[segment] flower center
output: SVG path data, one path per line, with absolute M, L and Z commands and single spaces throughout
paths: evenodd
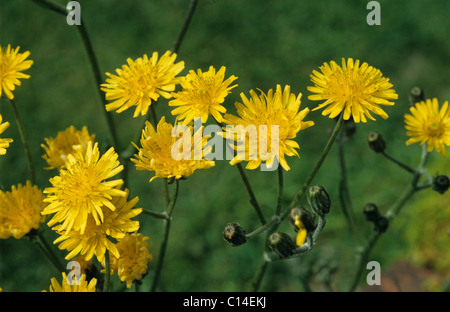
M 444 131 L 444 127 L 443 125 L 438 119 L 434 118 L 427 123 L 426 128 L 427 134 L 432 137 L 439 137 L 443 135 Z

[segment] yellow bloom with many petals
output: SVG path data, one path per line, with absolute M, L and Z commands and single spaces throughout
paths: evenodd
M 108 250 L 112 256 L 121 257 L 116 245 L 111 239 L 121 239 L 128 233 L 134 232 L 138 231 L 140 226 L 138 221 L 131 220 L 142 212 L 142 208 L 134 208 L 139 200 L 138 196 L 128 202 L 128 197 L 129 191 L 125 189 L 126 196 L 114 196 L 111 201 L 115 208 L 113 211 L 105 208 L 103 221 L 98 225 L 92 216 L 88 216 L 86 228 L 84 233 L 74 230 L 68 232 L 59 226 L 52 228 L 60 235 L 53 244 L 62 243 L 57 247 L 62 250 L 67 250 L 71 252 L 64 258 L 68 260 L 72 259 L 78 255 L 82 255 L 87 262 L 95 255 L 99 262 L 104 261 L 106 250 Z
M 272 168 L 276 159 L 285 170 L 290 170 L 285 157 L 288 156 L 300 156 L 296 150 L 299 146 L 295 139 L 298 132 L 314 125 L 314 121 L 303 121 L 306 116 L 309 112 L 308 108 L 299 111 L 301 102 L 301 93 L 297 96 L 291 93 L 288 85 L 282 90 L 281 86 L 277 85 L 275 93 L 271 88 L 266 94 L 262 92 L 259 96 L 255 91 L 250 90 L 250 99 L 241 92 L 242 103 L 236 103 L 237 113 L 240 117 L 225 113 L 224 122 L 227 126 L 225 135 L 227 139 L 232 139 L 236 141 L 237 145 L 235 148 L 238 154 L 229 162 L 233 165 L 244 160 L 248 161 L 246 169 L 255 169 L 265 162 L 267 168 Z
M 5 49 L 0 46 L 0 97 L 3 93 L 10 99 L 14 99 L 13 91 L 15 90 L 15 85 L 20 86 L 22 82 L 18 79 L 26 79 L 30 78 L 30 76 L 21 72 L 28 69 L 32 66 L 33 62 L 32 60 L 26 60 L 30 54 L 29 50 L 23 53 L 18 52 L 20 48 L 19 46 L 14 49 L 12 49 L 9 43 L 6 49 Z
M 13 140 L 9 138 L 0 138 L 0 155 L 5 155 L 6 153 L 6 148 L 8 148 L 10 143 L 14 141 Z M 11 123 L 7 122 L 2 123 L 2 117 L 0 113 L 0 134 L 1 134 L 11 125 L 9 124 Z
M 342 112 L 344 113 L 343 119 L 348 120 L 352 116 L 355 123 L 367 122 L 366 117 L 372 120 L 375 120 L 371 112 L 380 116 L 384 119 L 388 118 L 387 114 L 379 105 L 391 106 L 395 104 L 389 100 L 399 99 L 388 78 L 384 77 L 380 71 L 364 62 L 360 67 L 360 61 L 349 58 L 348 60 L 342 59 L 342 67 L 335 62 L 325 63 L 320 67 L 321 73 L 314 70 L 310 80 L 316 85 L 307 89 L 315 94 L 308 97 L 310 100 L 321 101 L 325 101 L 312 111 L 327 107 L 323 110 L 322 115 L 329 115 L 329 118 L 334 118 Z
M 103 221 L 104 214 L 104 210 L 115 210 L 115 207 L 111 201 L 112 196 L 126 196 L 125 192 L 119 189 L 123 183 L 123 179 L 109 180 L 123 170 L 123 166 L 119 162 L 117 153 L 111 147 L 101 158 L 97 143 L 88 142 L 85 155 L 81 151 L 67 156 L 66 167 L 60 170 L 59 175 L 50 179 L 52 186 L 45 189 L 43 193 L 48 194 L 45 200 L 49 204 L 42 213 L 45 215 L 54 214 L 48 225 L 51 226 L 57 223 L 62 223 L 59 228 L 60 231 L 73 229 L 83 234 L 86 228 L 88 217 L 92 216 L 95 223 L 98 224 Z
M 115 110 L 120 113 L 131 107 L 136 106 L 133 117 L 146 114 L 152 102 L 156 101 L 161 96 L 165 98 L 171 98 L 171 92 L 175 90 L 175 86 L 179 83 L 179 78 L 175 77 L 184 69 L 184 61 L 174 63 L 177 55 L 167 50 L 158 61 L 158 53 L 154 52 L 150 58 L 146 55 L 137 59 L 134 61 L 130 58 L 127 59 L 127 65 L 123 65 L 121 69 L 116 70 L 117 75 L 106 73 L 109 78 L 101 86 L 101 90 L 105 92 L 106 100 L 113 102 L 106 105 L 106 110 L 109 111 Z
M 151 243 L 147 242 L 148 238 L 139 233 L 131 233 L 118 240 L 117 247 L 121 256 L 117 258 L 113 256 L 111 258 L 111 274 L 117 272 L 120 280 L 127 283 L 127 288 L 131 288 L 133 282 L 141 280 L 143 276 L 147 273 L 148 262 L 152 260 L 152 256 L 149 252 L 149 248 L 151 247 Z
M 131 160 L 135 163 L 137 170 L 146 170 L 155 172 L 155 176 L 150 179 L 150 182 L 158 177 L 179 179 L 187 177 L 193 174 L 196 169 L 207 169 L 215 165 L 214 161 L 203 159 L 207 154 L 204 148 L 207 142 L 207 138 L 199 136 L 193 135 L 193 131 L 192 126 L 180 125 L 181 129 L 185 129 L 185 132 L 175 133 L 177 128 L 165 121 L 165 117 L 163 116 L 157 126 L 156 131 L 150 123 L 146 121 L 146 126 L 142 133 L 140 142 L 142 147 L 140 148 L 135 145 L 139 152 Z M 178 144 L 179 143 L 186 143 L 188 144 Z M 195 148 L 198 147 L 198 152 Z
M 60 285 L 55 277 L 51 279 L 51 284 L 49 290 L 51 292 L 95 292 L 97 284 L 97 278 L 92 278 L 89 282 L 85 279 L 87 278 L 85 274 L 81 274 L 78 280 L 75 274 L 72 279 L 73 280 L 69 280 L 65 272 L 62 272 L 62 282 Z M 47 291 L 42 291 L 45 292 Z
M 187 124 L 197 117 L 201 118 L 202 123 L 206 123 L 209 116 L 211 115 L 219 122 L 223 121 L 222 114 L 227 111 L 222 105 L 226 96 L 231 92 L 229 91 L 238 85 L 229 86 L 238 77 L 232 76 L 224 81 L 226 68 L 223 66 L 218 72 L 211 66 L 207 72 L 202 72 L 199 68 L 196 72 L 192 70 L 189 73 L 181 82 L 182 90 L 173 94 L 174 100 L 169 101 L 169 106 L 179 106 L 172 110 L 172 115 L 177 115 L 177 120 Z
M 44 138 L 46 145 L 41 143 L 41 147 L 45 150 L 45 155 L 42 156 L 50 166 L 45 169 L 59 169 L 64 167 L 67 160 L 68 155 L 75 153 L 78 149 L 84 156 L 89 141 L 94 143 L 95 135 L 90 135 L 85 125 L 81 130 L 77 130 L 73 125 L 63 131 L 58 131 L 56 138 Z
M 407 131 L 407 135 L 412 137 L 406 141 L 407 145 L 418 143 L 422 144 L 426 143 L 428 152 L 430 152 L 434 149 L 443 156 L 446 156 L 446 146 L 450 146 L 450 109 L 448 101 L 444 102 L 441 108 L 439 109 L 438 99 L 434 98 L 416 103 L 410 110 L 411 114 L 405 114 L 405 127 Z
M 45 218 L 40 214 L 47 204 L 43 201 L 45 197 L 42 192 L 37 186 L 33 186 L 30 181 L 27 181 L 25 185 L 19 184 L 16 186 L 12 186 L 11 191 L 7 192 L 0 191 L 0 238 L 5 239 L 12 236 L 19 240 L 33 229 L 37 230 Z

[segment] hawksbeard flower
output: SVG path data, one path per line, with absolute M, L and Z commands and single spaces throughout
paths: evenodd
M 250 90 L 250 99 L 241 93 L 242 103 L 236 103 L 237 113 L 240 117 L 229 114 L 224 114 L 224 122 L 227 126 L 225 136 L 229 139 L 234 139 L 237 143 L 235 147 L 237 154 L 230 162 L 233 165 L 244 160 L 248 160 L 247 169 L 255 169 L 265 162 L 267 168 L 272 168 L 276 159 L 286 171 L 290 169 L 285 157 L 288 156 L 300 156 L 296 150 L 299 146 L 295 139 L 298 132 L 314 125 L 314 121 L 303 121 L 306 116 L 309 112 L 308 108 L 299 111 L 301 100 L 301 92 L 297 97 L 290 92 L 290 86 L 285 86 L 284 90 L 277 84 L 275 94 L 271 88 L 265 95 L 261 90 L 261 95 L 257 95 L 255 91 Z
M 177 133 L 173 136 L 172 135 L 175 131 L 174 126 L 166 122 L 164 115 L 157 126 L 156 131 L 150 123 L 146 121 L 146 126 L 142 133 L 140 142 L 142 147 L 140 148 L 133 144 L 138 150 L 138 154 L 130 160 L 135 163 L 137 170 L 143 170 L 154 171 L 155 175 L 150 180 L 151 183 L 156 177 L 181 179 L 187 177 L 193 174 L 196 169 L 207 169 L 215 165 L 214 161 L 208 160 L 202 157 L 207 156 L 207 152 L 204 148 L 207 142 L 207 138 L 192 135 L 193 130 L 191 125 L 190 127 L 181 125 L 187 132 Z M 182 146 L 178 146 L 178 143 L 183 143 Z M 181 152 L 178 147 L 183 147 Z
M 333 61 L 329 63 L 325 63 L 320 67 L 321 73 L 314 69 L 311 79 L 315 86 L 306 88 L 316 94 L 308 96 L 308 99 L 318 101 L 325 101 L 312 111 L 327 107 L 323 110 L 322 115 L 329 115 L 329 118 L 336 118 L 343 110 L 344 116 L 344 120 L 348 120 L 352 116 L 355 123 L 363 122 L 367 122 L 366 117 L 372 120 L 375 120 L 370 113 L 372 112 L 380 116 L 384 119 L 389 118 L 384 110 L 380 108 L 380 105 L 392 106 L 395 103 L 390 100 L 399 99 L 388 78 L 383 77 L 381 71 L 364 62 L 360 67 L 360 61 L 349 58 L 348 60 L 342 59 L 342 67 Z
M 139 200 L 138 196 L 129 201 L 127 200 L 129 191 L 125 189 L 126 196 L 114 196 L 111 201 L 115 208 L 115 210 L 105 209 L 102 223 L 97 224 L 92 215 L 88 216 L 86 227 L 84 233 L 74 230 L 68 232 L 59 226 L 52 228 L 60 235 L 53 244 L 62 243 L 57 247 L 62 250 L 67 250 L 71 252 L 64 259 L 69 260 L 79 255 L 84 256 L 85 261 L 91 260 L 94 255 L 100 262 L 104 261 L 105 254 L 107 250 L 115 257 L 119 258 L 120 254 L 115 243 L 110 239 L 121 239 L 128 233 L 134 232 L 138 231 L 140 226 L 138 221 L 130 220 L 142 212 L 142 208 L 134 208 Z
M 30 68 L 33 63 L 33 60 L 25 60 L 30 54 L 29 50 L 23 53 L 18 52 L 21 47 L 16 47 L 16 49 L 11 49 L 11 45 L 9 43 L 6 49 L 4 49 L 0 46 L 0 96 L 2 95 L 2 91 L 10 100 L 14 99 L 13 91 L 15 90 L 15 85 L 20 86 L 22 82 L 18 79 L 26 79 L 30 78 L 30 76 L 21 72 Z
M 149 248 L 151 247 L 151 243 L 147 242 L 148 238 L 139 233 L 131 233 L 118 240 L 117 248 L 118 248 L 120 254 L 119 258 L 115 257 L 111 257 L 111 274 L 117 271 L 119 277 L 122 282 L 126 282 L 127 288 L 131 288 L 132 284 L 135 280 L 139 281 L 147 272 L 148 262 L 152 260 L 152 256 L 149 252 Z
M 62 281 L 61 286 L 58 282 L 56 278 L 51 278 L 51 284 L 49 288 L 49 292 L 96 292 L 97 279 L 93 278 L 88 282 L 85 274 L 81 274 L 81 275 L 77 281 L 75 274 L 70 282 L 65 272 L 62 272 Z M 47 291 L 42 291 L 45 292 Z
M 33 229 L 37 230 L 45 218 L 41 214 L 41 212 L 47 204 L 43 201 L 45 197 L 42 192 L 37 186 L 33 186 L 30 181 L 27 181 L 25 185 L 19 184 L 17 186 L 12 186 L 11 191 L 7 192 L 0 191 L 0 238 L 5 239 L 12 236 L 17 239 L 21 238 Z
M 97 143 L 88 142 L 85 155 L 80 152 L 68 155 L 65 168 L 61 169 L 59 175 L 50 179 L 52 186 L 44 190 L 44 194 L 48 194 L 45 200 L 49 204 L 42 213 L 43 215 L 54 214 L 48 225 L 51 226 L 57 223 L 62 223 L 59 227 L 60 231 L 66 230 L 67 232 L 73 229 L 84 234 L 87 225 L 88 217 L 92 216 L 96 225 L 100 224 L 103 220 L 105 210 L 115 210 L 115 205 L 111 202 L 112 196 L 125 196 L 127 193 L 119 189 L 123 183 L 122 179 L 108 180 L 123 170 L 123 166 L 119 163 L 117 154 L 112 147 L 106 153 L 100 157 Z
M 169 106 L 179 106 L 172 110 L 172 115 L 178 115 L 177 120 L 187 124 L 197 117 L 201 117 L 203 123 L 205 124 L 210 114 L 219 122 L 223 121 L 222 114 L 227 111 L 222 105 L 226 96 L 231 92 L 229 91 L 238 85 L 229 86 L 238 77 L 232 76 L 224 81 L 226 68 L 223 65 L 218 72 L 211 66 L 207 72 L 202 72 L 199 68 L 196 73 L 192 70 L 180 81 L 183 90 L 173 94 L 174 100 L 169 101 Z
M 74 126 L 71 126 L 63 131 L 58 131 L 56 138 L 44 138 L 46 145 L 41 143 L 41 147 L 45 150 L 45 155 L 42 156 L 50 166 L 44 169 L 59 169 L 64 167 L 67 160 L 67 155 L 75 153 L 78 149 L 84 156 L 89 141 L 94 143 L 95 135 L 90 135 L 85 125 L 81 130 L 77 130 Z
M 427 143 L 427 151 L 431 152 L 433 148 L 443 156 L 446 157 L 446 151 L 445 147 L 450 145 L 450 109 L 447 101 L 443 103 L 441 109 L 439 109 L 438 99 L 434 98 L 432 100 L 428 99 L 417 103 L 412 107 L 410 109 L 411 114 L 405 114 L 405 127 L 407 131 L 407 135 L 412 137 L 406 141 L 407 145 L 420 142 L 420 144 Z
M 0 138 L 0 155 L 5 155 L 6 153 L 6 148 L 8 148 L 10 143 L 14 141 L 13 140 L 9 138 Z M 2 123 L 2 117 L 0 113 L 0 134 L 1 134 L 11 125 L 9 124 L 11 123 L 7 122 Z
M 106 111 L 116 110 L 119 114 L 132 106 L 136 106 L 133 118 L 140 114 L 144 115 L 147 113 L 149 106 L 161 96 L 167 99 L 171 98 L 171 91 L 175 91 L 175 87 L 179 82 L 179 78 L 174 77 L 184 69 L 184 62 L 182 61 L 175 64 L 176 54 L 168 51 L 158 60 L 158 52 L 153 53 L 150 59 L 145 55 L 135 60 L 128 58 L 127 65 L 123 65 L 121 69 L 116 69 L 117 75 L 105 73 L 110 78 L 106 79 L 106 83 L 101 85 L 101 90 L 105 92 L 106 100 L 113 102 L 106 105 Z

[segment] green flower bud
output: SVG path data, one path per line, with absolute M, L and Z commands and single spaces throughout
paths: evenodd
M 413 87 L 410 92 L 409 98 L 410 106 L 414 106 L 417 102 L 420 102 L 425 100 L 424 93 L 423 89 L 422 89 L 418 87 Z
M 378 208 L 375 204 L 371 203 L 369 203 L 365 205 L 364 210 L 364 214 L 366 218 L 366 220 L 371 222 L 375 222 L 380 215 L 378 209 Z
M 374 151 L 377 153 L 384 152 L 384 151 L 386 147 L 386 143 L 382 135 L 375 131 L 374 131 L 369 134 L 368 139 L 369 147 Z
M 272 251 L 276 253 L 280 258 L 285 258 L 290 256 L 293 255 L 296 246 L 294 242 L 288 234 L 280 232 L 274 232 L 269 236 L 268 241 L 270 247 Z
M 315 185 L 315 186 L 310 187 L 308 191 L 307 198 L 309 204 L 311 208 L 314 212 L 315 213 L 322 216 L 326 214 L 330 211 L 331 203 L 330 199 L 328 194 L 323 187 L 319 185 Z
M 387 229 L 389 224 L 389 220 L 385 217 L 384 216 L 380 216 L 375 220 L 374 224 L 375 226 L 375 230 L 379 233 L 384 233 Z
M 440 194 L 444 194 L 448 189 L 450 185 L 450 180 L 448 176 L 444 175 L 438 175 L 433 179 L 432 186 L 433 190 L 434 190 L 440 193 Z
M 235 247 L 243 244 L 246 243 L 247 239 L 246 234 L 246 230 L 241 226 L 237 223 L 231 223 L 227 224 L 224 230 L 223 235 L 224 239 L 231 245 Z
M 300 229 L 299 228 L 298 223 L 301 222 L 301 225 L 305 228 L 308 233 L 314 231 L 315 227 L 316 227 L 315 224 L 313 216 L 311 214 L 306 208 L 299 206 L 300 207 L 295 207 L 291 209 L 289 217 L 289 221 L 290 223 L 294 228 L 296 232 Z

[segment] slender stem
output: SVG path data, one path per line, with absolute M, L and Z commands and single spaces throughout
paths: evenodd
M 14 113 L 19 132 L 22 142 L 24 146 L 24 150 L 26 155 L 29 169 L 30 173 L 30 178 L 32 185 L 36 184 L 36 179 L 34 166 L 32 156 L 30 150 L 29 144 L 25 133 L 25 129 L 18 109 L 13 99 L 11 99 L 10 102 L 12 106 Z
M 109 252 L 110 251 L 106 250 L 105 255 L 105 272 L 104 279 L 103 292 L 109 292 L 110 284 L 110 274 L 111 276 L 110 267 L 110 257 Z
M 165 224 L 164 225 L 163 239 L 161 244 L 159 256 L 157 264 L 155 270 L 155 274 L 151 289 L 152 292 L 156 291 L 158 284 L 164 260 L 167 247 L 170 230 L 171 222 L 172 218 L 171 217 L 178 195 L 179 184 L 179 180 L 176 180 L 175 185 L 175 190 L 170 201 L 165 210 L 167 216 L 164 220 Z
M 58 269 L 58 271 L 62 272 L 64 271 L 64 267 L 59 259 L 51 248 L 47 241 L 43 235 L 39 230 L 37 235 L 38 235 L 40 242 L 48 253 L 48 256 L 52 258 L 56 268 Z
M 278 166 L 278 191 L 277 204 L 275 214 L 277 216 L 279 216 L 281 212 L 282 201 L 283 195 L 283 168 L 280 166 Z
M 409 166 L 403 163 L 389 155 L 384 151 L 380 153 L 382 154 L 382 155 L 402 168 L 411 173 L 414 174 L 416 173 L 416 170 L 415 170 Z
M 259 265 L 253 281 L 251 287 L 252 289 L 250 290 L 254 292 L 258 291 L 259 288 L 264 275 L 267 269 L 269 261 L 266 258 L 266 253 L 264 253 L 264 254 Z
M 142 213 L 155 218 L 162 219 L 166 219 L 167 217 L 166 213 L 160 213 L 149 210 L 144 209 L 143 208 Z
M 194 13 L 198 2 L 198 0 L 191 0 L 189 7 L 184 19 L 183 23 L 175 40 L 172 50 L 172 52 L 177 53 L 178 53 L 179 50 L 182 42 L 186 33 L 193 16 Z
M 273 226 L 279 223 L 280 221 L 279 217 L 274 217 L 271 221 L 263 225 L 257 229 L 246 235 L 247 240 L 249 240 L 255 237 L 259 234 L 269 229 Z

